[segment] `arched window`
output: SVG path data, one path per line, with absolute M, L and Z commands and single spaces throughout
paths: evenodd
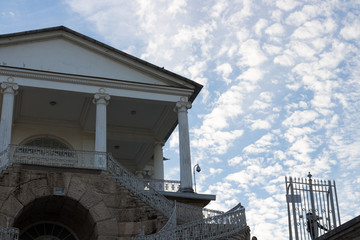
M 55 148 L 58 149 L 69 149 L 71 148 L 67 144 L 60 140 L 54 137 L 44 136 L 37 136 L 39 137 L 32 138 L 24 141 L 24 143 L 20 145 L 22 145 L 34 147 Z
M 58 138 L 53 136 L 49 136 L 37 136 L 26 139 L 17 147 L 15 153 L 14 151 L 13 158 L 18 162 L 29 164 L 41 165 L 73 167 L 78 163 L 78 159 L 76 151 L 71 149 L 70 145 Z

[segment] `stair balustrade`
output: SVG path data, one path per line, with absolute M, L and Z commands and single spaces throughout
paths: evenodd
M 176 203 L 176 205 L 152 187 L 154 184 L 149 181 L 137 177 L 132 173 L 127 170 L 109 154 L 101 152 L 85 151 L 79 151 L 63 149 L 44 148 L 31 146 L 9 145 L 8 148 L 0 152 L 0 173 L 9 166 L 14 163 L 19 163 L 50 166 L 93 169 L 107 170 L 115 181 L 124 187 L 133 195 L 163 215 L 168 221 L 161 230 L 154 234 L 150 235 L 140 235 L 134 238 L 138 240 L 165 239 L 218 239 L 240 234 L 248 228 L 246 223 L 245 210 L 240 204 L 226 213 L 181 203 Z M 1 228 L 0 229 L 3 238 L 6 229 L 6 234 L 16 230 Z M 157 186 L 164 184 L 156 181 Z M 100 163 L 101 164 L 95 165 L 95 162 Z
M 170 201 L 161 194 L 153 189 L 151 186 L 144 188 L 144 181 L 138 178 L 133 174 L 120 165 L 112 156 L 109 152 L 108 156 L 107 169 L 112 175 L 114 179 L 137 196 L 143 201 L 150 206 L 154 208 L 168 218 L 170 217 L 173 209 L 171 201 Z
M 209 218 L 200 219 L 179 225 L 174 228 L 168 228 L 160 230 L 159 232 L 151 235 L 140 235 L 131 239 L 136 240 L 155 240 L 159 239 L 180 240 L 186 240 L 193 239 L 191 240 L 204 239 L 209 240 L 224 239 L 224 238 L 228 239 L 233 237 L 237 239 L 243 239 L 245 240 L 248 232 L 245 213 L 245 209 L 239 204 L 237 207 L 225 213 L 208 217 Z

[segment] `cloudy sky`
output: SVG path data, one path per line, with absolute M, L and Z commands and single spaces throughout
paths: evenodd
M 225 211 L 240 202 L 246 207 L 247 219 L 253 234 L 260 239 L 288 239 L 284 176 L 305 177 L 310 170 L 315 178 L 336 180 L 338 190 L 342 223 L 360 214 L 360 45 L 360 1 L 314 0 L 265 0 L 261 1 L 241 0 L 134 0 L 130 1 L 118 0 L 31 0 L 0 0 L 0 34 L 63 25 L 145 60 L 205 85 L 189 113 L 193 164 L 199 163 L 203 170 L 196 176 L 198 192 L 216 194 L 218 199 L 208 207 Z M 179 180 L 178 144 L 176 131 L 165 146 L 165 155 L 171 159 L 166 164 L 166 178 Z

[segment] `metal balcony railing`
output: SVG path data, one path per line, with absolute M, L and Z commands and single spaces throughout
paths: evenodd
M 0 166 L 4 166 L 8 160 L 9 164 L 18 163 L 47 166 L 64 167 L 80 168 L 93 169 L 97 169 L 106 170 L 106 165 L 107 155 L 105 152 L 85 151 L 62 149 L 48 148 L 31 146 L 15 145 L 9 145 L 7 149 L 1 153 L 0 161 L 1 160 Z

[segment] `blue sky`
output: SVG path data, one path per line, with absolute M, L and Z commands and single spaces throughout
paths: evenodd
M 338 190 L 342 223 L 360 214 L 360 53 L 360 5 L 359 1 L 313 0 L 298 1 L 292 0 L 235 1 L 225 0 L 191 1 L 181 0 L 124 1 L 120 0 L 85 0 L 43 1 L 10 0 L 0 2 L 0 34 L 63 25 L 138 57 L 201 83 L 205 86 L 189 112 L 192 158 L 193 164 L 199 163 L 203 170 L 196 176 L 198 192 L 216 194 L 218 199 L 208 207 L 226 211 L 240 201 L 246 207 L 247 219 L 254 235 L 261 239 L 288 239 L 284 176 L 305 177 L 310 170 L 315 178 L 336 180 Z M 166 162 L 166 178 L 179 179 L 178 142 L 176 131 L 165 145 L 165 156 L 172 160 Z

